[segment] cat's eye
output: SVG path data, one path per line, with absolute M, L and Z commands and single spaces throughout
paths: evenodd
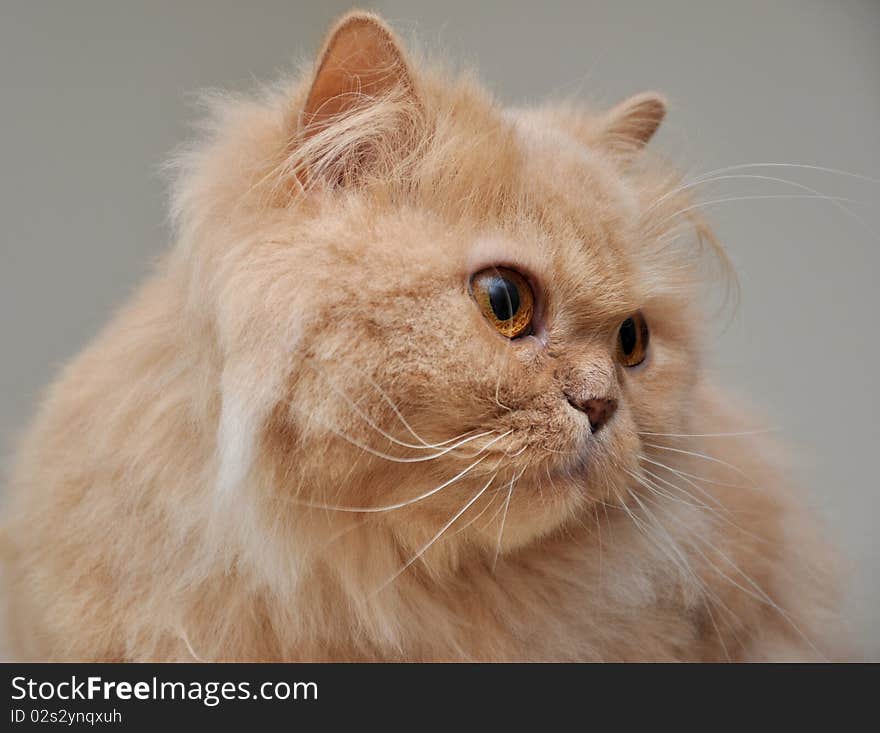
M 616 356 L 618 362 L 627 367 L 633 367 L 642 363 L 646 355 L 649 339 L 649 330 L 646 322 L 641 312 L 636 312 L 621 323 L 617 333 Z
M 516 271 L 501 267 L 491 267 L 476 273 L 471 280 L 471 292 L 484 316 L 497 331 L 506 337 L 512 339 L 530 334 L 532 330 L 532 321 L 534 313 L 534 295 L 528 281 Z

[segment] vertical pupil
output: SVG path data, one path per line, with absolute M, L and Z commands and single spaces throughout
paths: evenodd
M 620 344 L 624 354 L 628 356 L 632 354 L 635 348 L 637 340 L 637 336 L 635 323 L 632 318 L 627 318 L 621 326 L 619 334 Z
M 489 302 L 496 317 L 501 321 L 505 321 L 511 318 L 518 312 L 520 304 L 520 299 L 518 290 L 515 284 L 506 278 L 499 276 L 492 279 L 488 286 L 488 292 Z

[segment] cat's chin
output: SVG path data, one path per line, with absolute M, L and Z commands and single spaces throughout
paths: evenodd
M 484 538 L 488 547 L 494 551 L 501 540 L 501 552 L 516 551 L 555 533 L 576 517 L 580 516 L 595 501 L 607 495 L 607 489 L 602 490 L 605 482 L 595 480 L 602 468 L 595 455 L 580 453 L 568 460 L 553 467 L 547 466 L 527 472 L 516 483 L 502 539 L 494 525 L 488 528 Z

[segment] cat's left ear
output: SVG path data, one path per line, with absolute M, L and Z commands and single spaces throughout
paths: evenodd
M 350 182 L 374 167 L 388 162 L 405 144 L 410 125 L 420 109 L 411 72 L 402 45 L 388 26 L 375 14 L 355 11 L 342 17 L 330 31 L 320 54 L 311 86 L 298 118 L 297 143 L 306 153 L 306 167 L 337 184 Z
M 667 104 L 663 96 L 655 92 L 644 92 L 626 99 L 615 106 L 604 116 L 601 131 L 601 142 L 614 153 L 627 158 L 632 158 L 644 147 L 655 134 L 666 114 Z

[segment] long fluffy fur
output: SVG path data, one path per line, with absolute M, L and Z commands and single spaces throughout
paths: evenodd
M 311 74 L 248 99 L 217 97 L 202 141 L 178 157 L 173 209 L 178 241 L 143 288 L 51 387 L 19 451 L 3 533 L 11 635 L 20 658 L 63 660 L 671 660 L 824 658 L 838 655 L 834 562 L 784 478 L 778 449 L 737 409 L 711 385 L 700 359 L 707 316 L 699 302 L 707 258 L 725 267 L 723 253 L 702 224 L 680 213 L 690 205 L 677 176 L 632 139 L 645 126 L 629 112 L 593 113 L 573 103 L 505 112 L 473 81 L 402 60 L 381 92 L 364 95 L 318 129 L 303 127 Z M 517 267 L 538 281 L 545 335 L 513 345 L 491 331 L 466 291 L 469 272 L 494 263 Z M 585 424 L 562 397 L 561 387 L 573 380 L 614 392 L 622 404 L 611 424 L 584 443 Z M 651 325 L 651 354 L 645 365 L 627 374 L 610 361 L 615 326 L 638 307 Z

